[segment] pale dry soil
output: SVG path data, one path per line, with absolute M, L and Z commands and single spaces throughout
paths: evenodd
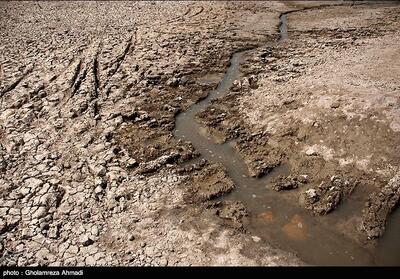
M 197 197 L 210 197 L 219 193 L 218 187 L 229 181 L 221 167 L 207 164 L 213 173 L 215 189 L 193 181 L 191 172 L 178 173 L 179 164 L 197 155 L 189 143 L 177 142 L 171 134 L 175 114 L 206 95 L 213 85 L 201 82 L 204 75 L 222 75 L 231 54 L 238 49 L 258 44 L 262 41 L 276 37 L 279 11 L 287 8 L 283 3 L 239 2 L 57 2 L 2 2 L 0 6 L 0 239 L 0 265 L 36 266 L 41 265 L 278 265 L 300 264 L 300 260 L 286 252 L 254 242 L 250 235 L 226 224 Z
M 172 136 L 175 115 L 208 94 L 223 75 L 232 53 L 241 49 L 258 47 L 248 53 L 242 67 L 243 78 L 237 81 L 229 98 L 213 104 L 201 119 L 207 128 L 222 139 L 237 139 L 237 149 L 254 175 L 262 175 L 279 164 L 289 166 L 292 176 L 307 175 L 307 183 L 301 186 L 301 193 L 316 193 L 322 202 L 307 201 L 300 204 L 313 214 L 328 214 L 350 195 L 353 182 L 366 190 L 365 203 L 371 193 L 382 193 L 371 198 L 363 213 L 357 211 L 346 226 L 349 237 L 358 238 L 380 236 L 387 214 L 397 202 L 399 184 L 398 180 L 400 119 L 399 104 L 399 8 L 395 5 L 313 9 L 288 15 L 289 39 L 277 45 L 279 14 L 289 10 L 329 3 L 309 2 L 202 2 L 77 2 L 0 2 L 0 265 L 11 265 L 302 265 L 302 261 L 293 255 L 262 242 L 246 230 L 247 211 L 240 202 L 213 201 L 236 188 L 221 164 L 191 161 L 198 153 L 189 142 L 179 141 Z M 332 201 L 321 183 L 337 183 L 341 181 Z M 292 195 L 296 204 L 299 197 Z

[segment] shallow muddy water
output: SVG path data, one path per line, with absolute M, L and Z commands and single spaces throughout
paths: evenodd
M 384 237 L 379 240 L 374 248 L 364 248 L 349 235 L 359 223 L 362 208 L 367 196 L 365 190 L 359 189 L 334 212 L 326 216 L 319 217 L 311 216 L 299 206 L 298 199 L 299 189 L 278 193 L 271 189 L 271 181 L 279 175 L 289 174 L 290 166 L 282 165 L 263 178 L 255 178 L 249 177 L 248 170 L 244 162 L 234 148 L 234 142 L 218 144 L 204 132 L 204 128 L 195 120 L 195 115 L 210 104 L 211 100 L 228 93 L 230 88 L 235 80 L 240 79 L 240 66 L 246 51 L 234 53 L 228 67 L 217 88 L 210 93 L 207 98 L 193 105 L 186 111 L 177 115 L 176 120 L 174 134 L 176 138 L 190 141 L 201 154 L 201 157 L 211 161 L 222 163 L 237 187 L 232 193 L 222 198 L 241 201 L 248 208 L 250 221 L 248 229 L 251 234 L 282 249 L 296 254 L 308 264 L 317 265 L 400 265 L 400 213 L 398 209 L 391 217 Z M 285 40 L 288 36 L 286 25 L 286 15 L 282 14 L 279 27 L 281 37 L 279 41 Z

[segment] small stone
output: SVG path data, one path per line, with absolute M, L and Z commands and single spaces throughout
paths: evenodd
M 155 248 L 150 246 L 147 246 L 144 250 L 144 252 L 147 256 L 152 257 L 154 257 L 155 256 L 157 252 Z
M 60 180 L 58 179 L 52 178 L 54 179 L 50 179 L 49 182 L 51 185 L 56 185 L 60 184 Z
M 69 258 L 65 260 L 64 261 L 63 265 L 66 266 L 73 266 L 77 265 L 77 260 L 74 258 Z
M 30 188 L 25 187 L 21 187 L 20 192 L 22 195 L 23 196 L 25 196 L 29 194 L 30 192 Z
M 317 196 L 316 190 L 314 189 L 310 189 L 305 192 L 309 198 L 313 198 Z
M 38 219 L 44 217 L 47 213 L 48 212 L 46 207 L 39 207 L 34 213 L 32 216 L 33 219 Z
M 261 238 L 257 236 L 252 236 L 253 241 L 256 242 L 256 243 L 261 241 Z
M 177 87 L 179 85 L 180 79 L 178 78 L 172 77 L 174 78 L 169 79 L 166 84 L 171 87 Z
M 55 227 L 51 227 L 48 232 L 47 236 L 51 238 L 56 239 L 59 237 L 59 231 L 58 226 L 53 226 Z
M 332 108 L 336 108 L 334 109 L 339 108 L 340 104 L 338 101 L 336 101 L 332 103 L 330 107 Z
M 305 193 L 300 196 L 300 203 L 304 206 L 308 207 L 313 204 L 314 204 L 319 201 L 320 197 L 316 190 L 312 188 L 308 190 L 304 192 Z
M 311 147 L 307 149 L 306 152 L 305 152 L 307 156 L 314 156 L 318 155 L 317 151 L 313 148 Z
M 17 266 L 26 266 L 27 264 L 27 260 L 25 258 L 21 257 L 19 259 L 18 257 Z
M 134 168 L 138 166 L 139 165 L 137 161 L 135 159 L 131 158 L 127 161 L 126 167 L 129 168 Z
M 105 254 L 104 252 L 98 252 L 93 255 L 96 261 L 98 261 L 103 258 L 104 258 Z
M 96 177 L 95 179 L 95 183 L 94 183 L 96 187 L 98 187 L 105 188 L 106 184 L 106 183 L 103 179 L 102 177 Z
M 49 223 L 45 221 L 41 223 L 40 224 L 40 229 L 43 230 L 48 230 L 49 228 Z
M 109 141 L 111 140 L 113 133 L 115 129 L 115 128 L 111 126 L 111 127 L 106 128 L 103 132 L 103 135 L 106 140 Z
M 167 266 L 168 264 L 168 260 L 164 257 L 163 257 L 159 259 L 159 265 L 162 266 Z
M 290 190 L 298 188 L 298 185 L 299 183 L 297 179 L 290 176 L 289 176 L 285 178 L 281 177 L 279 178 L 273 187 L 274 191 Z
M 331 182 L 334 182 L 336 180 L 340 180 L 340 177 L 335 175 L 333 175 L 330 179 Z
M 135 239 L 134 235 L 130 234 L 132 235 L 129 235 L 128 239 L 129 241 L 133 241 Z
M 99 230 L 97 226 L 93 226 L 91 230 L 91 234 L 94 236 L 98 236 L 99 234 Z
M 106 174 L 107 170 L 104 166 L 100 166 L 96 168 L 95 169 L 95 174 L 98 176 L 104 176 Z
M 36 253 L 36 257 L 42 262 L 48 263 L 46 262 L 51 261 L 55 258 L 50 252 L 50 251 L 45 248 L 43 248 Z
M 130 220 L 134 223 L 140 222 L 141 220 L 139 216 L 135 215 L 134 215 L 130 217 Z
M 37 189 L 45 183 L 41 180 L 36 178 L 30 178 L 26 180 L 25 183 L 26 186 L 33 189 Z
M 308 175 L 299 175 L 298 180 L 300 183 L 305 183 L 303 184 L 308 183 Z
M 33 157 L 38 161 L 42 161 L 46 158 L 45 157 L 43 154 L 39 154 Z
M 94 191 L 95 191 L 96 194 L 99 194 L 103 192 L 103 188 L 99 186 L 97 186 Z
M 85 261 L 86 265 L 90 266 L 94 266 L 96 263 L 96 261 L 94 257 L 93 256 L 90 256 L 86 257 Z
M 4 233 L 7 229 L 6 221 L 5 223 L 4 221 L 0 219 L 0 234 Z
M 79 247 L 77 246 L 72 245 L 70 246 L 69 246 L 67 250 L 64 252 L 69 254 L 76 255 L 79 251 Z
M 299 228 L 303 228 L 303 224 L 300 222 L 299 221 L 297 225 Z
M 79 239 L 79 242 L 84 246 L 88 246 L 94 243 L 94 241 L 90 238 L 89 237 L 89 236 L 85 234 L 86 235 L 82 235 Z

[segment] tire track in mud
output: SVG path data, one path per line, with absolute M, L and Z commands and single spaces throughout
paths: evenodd
M 69 91 L 64 97 L 64 103 L 68 102 L 79 90 L 82 84 L 87 78 L 89 71 L 94 79 L 93 85 L 95 94 L 91 97 L 95 99 L 98 95 L 99 91 L 98 67 L 98 63 L 97 59 L 102 43 L 101 41 L 95 41 L 86 51 L 83 55 L 83 57 L 78 58 L 75 62 L 76 64 L 73 69 L 73 74 L 68 83 L 70 87 Z M 61 72 L 65 72 L 70 66 L 75 64 L 73 60 L 67 68 Z
M 133 41 L 133 36 L 131 35 L 129 39 L 128 39 L 124 48 L 122 52 L 116 57 L 112 63 L 111 69 L 108 71 L 107 75 L 108 79 L 107 81 L 113 76 L 114 76 L 116 72 L 117 72 L 120 66 L 123 62 L 125 59 L 127 54 L 130 52 L 132 44 L 133 44 L 132 39 Z
M 190 6 L 188 6 L 187 10 L 181 15 L 174 18 L 170 20 L 160 24 L 158 25 L 162 26 L 168 24 L 174 23 L 179 21 L 180 20 L 184 20 L 184 19 L 191 11 L 192 10 Z
M 198 11 L 194 13 L 194 14 L 189 16 L 188 18 L 192 18 L 197 16 L 201 14 L 202 12 L 203 14 L 204 8 L 205 7 L 201 6 Z
M 160 24 L 159 25 L 161 26 L 173 23 L 177 23 L 183 21 L 187 21 L 185 20 L 191 19 L 203 13 L 205 9 L 204 8 L 203 6 L 200 6 L 197 11 L 196 10 L 193 14 L 189 14 L 193 11 L 192 7 L 189 6 L 187 10 L 181 15 L 175 18 Z M 213 8 L 210 8 L 210 12 L 212 9 Z
M 134 33 L 129 36 L 125 41 L 125 44 L 120 52 L 108 63 L 105 64 L 106 68 L 101 69 L 99 59 L 99 55 L 101 55 L 104 43 L 103 40 L 99 39 L 92 42 L 88 48 L 82 52 L 78 58 L 73 58 L 69 64 L 59 75 L 73 67 L 73 68 L 68 77 L 66 77 L 68 86 L 70 88 L 64 89 L 64 95 L 62 103 L 65 105 L 80 89 L 83 83 L 90 79 L 89 100 L 91 101 L 95 100 L 104 94 L 107 99 L 110 88 L 110 84 L 111 80 L 119 70 L 122 64 L 126 59 L 127 55 L 131 52 L 132 48 L 137 42 L 137 32 L 138 28 L 136 26 Z M 94 103 L 95 109 L 95 117 L 99 108 L 97 102 Z
M 82 59 L 80 58 L 79 57 L 78 62 L 74 68 L 73 73 L 73 75 L 70 81 L 69 82 L 71 88 L 75 88 L 74 87 L 77 81 L 78 76 L 82 68 Z
M 100 75 L 99 62 L 97 58 L 99 51 L 98 47 L 95 54 L 90 54 L 78 59 L 79 62 L 76 65 L 73 71 L 74 73 L 69 83 L 72 90 L 63 98 L 66 101 L 73 97 L 80 88 L 81 84 L 86 80 L 89 71 L 94 73 L 94 85 L 95 95 L 99 95 L 100 90 L 105 88 L 111 79 L 118 71 L 121 65 L 132 48 L 132 46 L 136 44 L 138 27 L 141 24 L 136 24 L 134 34 L 130 36 L 125 47 L 121 54 L 119 54 L 111 64 L 111 67 L 106 75 L 106 79 L 103 84 L 100 79 Z M 20 76 L 13 80 L 0 91 L 0 97 L 1 97 L 13 90 L 34 70 L 34 66 L 27 66 Z M 160 24 L 163 25 L 169 24 L 175 22 L 184 21 L 187 16 L 194 10 L 189 6 L 184 13 L 169 21 Z M 42 83 L 47 84 L 53 81 L 73 64 L 75 62 L 71 62 L 65 69 L 61 71 L 49 80 Z M 43 84 L 33 91 L 36 92 L 44 88 L 47 86 Z M 203 7 L 200 7 L 200 10 L 195 13 L 195 15 L 199 14 L 203 11 Z M 3 74 L 3 67 L 1 66 L 0 73 Z M 91 46 L 87 52 L 91 52 Z
M 214 20 L 219 16 L 212 12 L 215 10 L 211 7 L 210 7 L 207 9 L 205 9 L 202 5 L 199 10 L 188 18 L 192 20 L 192 22 L 189 22 L 185 24 L 188 26 L 194 26 L 198 27 L 204 21 L 210 21 Z
M 34 66 L 32 65 L 28 65 L 19 77 L 13 81 L 0 92 L 0 97 L 2 97 L 6 94 L 14 89 L 20 84 L 22 80 L 28 76 L 29 74 L 33 72 Z
M 98 53 L 97 53 L 94 59 L 93 64 L 93 69 L 95 92 L 95 97 L 96 99 L 99 95 L 100 79 L 99 66 L 98 57 Z
M 2 68 L 4 68 L 2 64 L 0 64 L 0 82 L 3 80 L 4 76 L 4 69 Z

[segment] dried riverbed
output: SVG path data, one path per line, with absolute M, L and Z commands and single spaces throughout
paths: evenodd
M 317 264 L 398 264 L 397 239 L 397 210 L 389 219 L 384 233 L 386 217 L 396 206 L 398 198 L 399 87 L 396 37 L 398 33 L 399 5 L 389 4 L 330 7 L 328 2 L 49 2 L 1 2 L 0 135 L 0 241 L 1 265 L 288 265 Z M 288 38 L 279 42 L 279 31 Z M 285 12 L 308 8 L 295 14 Z

